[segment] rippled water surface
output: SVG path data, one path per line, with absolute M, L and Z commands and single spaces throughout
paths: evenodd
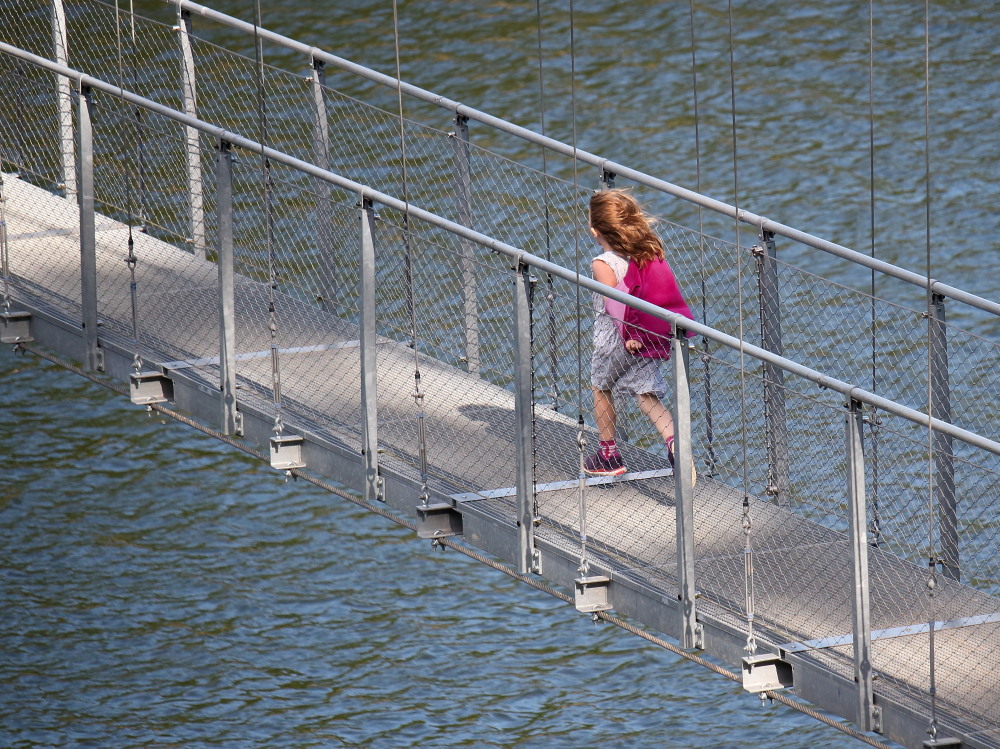
M 3 610 L 0 629 L 0 746 L 565 746 L 851 746 L 842 735 L 782 706 L 764 708 L 736 685 L 608 625 L 597 627 L 573 608 L 454 553 L 437 551 L 396 526 L 303 482 L 284 483 L 270 469 L 182 425 L 150 418 L 118 397 L 67 372 L 5 351 L 1 359 L 4 474 L 0 484 L 0 550 Z
M 116 396 L 44 363 L 3 351 L 0 360 L 0 602 L 0 746 L 452 746 L 849 747 L 859 743 L 784 707 L 761 705 L 737 686 L 609 626 L 596 627 L 572 608 L 453 553 L 436 551 L 404 530 L 304 483 L 286 483 L 257 462 L 185 427 L 148 417 Z M 853 2 L 735 4 L 739 201 L 749 209 L 868 252 L 869 240 L 868 10 Z M 696 3 L 702 143 L 694 150 L 688 3 L 576 2 L 574 60 L 569 59 L 568 3 L 542 3 L 547 133 L 567 141 L 573 137 L 570 69 L 575 67 L 576 125 L 580 147 L 692 188 L 700 175 L 704 192 L 731 202 L 734 194 L 727 16 L 725 3 Z M 992 2 L 934 3 L 932 33 L 933 276 L 993 299 L 1000 297 L 996 116 L 1000 94 L 993 61 L 1000 49 Z M 402 74 L 414 83 L 529 127 L 539 126 L 538 45 L 534 2 L 400 2 Z M 923 7 L 901 1 L 876 3 L 876 198 L 880 257 L 924 272 Z M 394 72 L 391 2 L 263 4 L 264 25 L 386 72 Z M 225 0 L 217 8 L 250 20 L 252 3 Z M 216 30 L 198 28 L 217 43 L 249 46 Z M 147 2 L 138 9 L 170 22 L 162 4 Z M 980 335 L 997 335 L 996 323 L 981 322 Z M 290 58 L 270 61 L 297 70 L 305 64 Z

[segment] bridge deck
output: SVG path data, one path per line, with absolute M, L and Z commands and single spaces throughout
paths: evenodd
M 869 553 L 876 694 L 927 716 L 929 621 L 936 621 L 937 708 L 987 746 L 1000 746 L 1000 676 L 989 666 L 1000 646 L 1000 602 L 965 585 L 940 578 L 935 599 L 927 598 L 925 569 L 874 547 Z M 847 537 L 764 501 L 753 501 L 757 639 L 795 656 L 804 686 L 805 664 L 852 680 L 850 552 Z M 516 497 L 508 489 L 514 486 L 513 393 L 472 374 L 420 355 L 428 434 L 430 474 L 435 494 L 455 496 L 460 507 L 507 528 L 515 525 Z M 633 473 L 614 481 L 591 481 L 586 496 L 589 553 L 596 567 L 666 606 L 675 595 L 673 480 L 653 456 L 634 449 L 626 455 Z M 282 295 L 278 305 L 285 424 L 293 431 L 311 430 L 356 452 L 361 445 L 358 326 L 305 302 Z M 216 265 L 142 233 L 136 235 L 142 353 L 147 362 L 218 389 L 218 309 Z M 27 309 L 80 327 L 79 214 L 76 205 L 9 175 L 5 176 L 10 261 L 17 301 Z M 742 492 L 703 476 L 694 491 L 699 615 L 737 632 L 744 631 L 744 536 L 741 523 Z M 539 540 L 571 559 L 580 551 L 575 418 L 541 409 L 537 415 Z M 412 397 L 415 353 L 404 344 L 381 338 L 378 357 L 379 437 L 384 469 L 415 481 L 417 408 Z M 271 380 L 266 283 L 237 277 L 238 397 L 264 414 L 271 413 Z M 98 215 L 97 250 L 102 337 L 130 346 L 132 323 L 124 225 Z M 194 414 L 211 421 L 215 414 Z

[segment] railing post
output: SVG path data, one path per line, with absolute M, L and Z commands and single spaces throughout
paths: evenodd
M 936 479 L 935 488 L 938 507 L 940 543 L 940 556 L 943 574 L 950 579 L 960 580 L 959 549 L 953 444 L 953 438 L 946 434 L 936 431 L 932 434 Z M 945 298 L 937 293 L 932 295 L 929 347 L 930 353 L 932 417 L 951 423 L 950 383 Z
M 80 86 L 78 104 L 80 170 L 79 181 L 79 214 L 81 269 L 81 305 L 84 340 L 84 361 L 87 369 L 100 371 L 104 369 L 103 354 L 98 343 L 98 315 L 94 183 L 93 136 L 91 115 L 92 95 L 90 87 Z
M 846 441 L 848 480 L 849 531 L 851 547 L 854 677 L 857 685 L 858 725 L 864 731 L 872 731 L 874 723 L 874 707 L 871 654 L 870 596 L 868 566 L 868 537 L 863 432 L 862 404 L 852 398 L 847 399 Z
M 784 385 L 784 370 L 766 361 L 763 365 L 763 379 L 768 458 L 768 482 L 767 493 L 775 497 L 779 505 L 787 504 L 789 482 L 788 445 Z M 773 233 L 765 230 L 761 234 L 761 242 L 754 249 L 757 267 L 762 343 L 763 348 L 778 355 L 782 354 L 781 310 L 776 259 L 776 249 Z
M 69 79 L 56 75 L 56 83 L 57 117 L 59 133 L 61 168 L 62 189 L 65 197 L 75 197 L 77 192 L 76 161 L 73 127 L 72 106 L 72 88 Z M 62 0 L 52 0 L 51 11 L 51 24 L 53 43 L 53 61 L 62 66 L 68 66 L 68 49 L 65 12 Z
M 377 400 L 377 360 L 374 229 L 375 214 L 372 201 L 362 195 L 359 202 L 361 263 L 360 268 L 360 328 L 362 433 L 365 474 L 365 499 L 385 501 L 379 474 L 377 422 L 378 415 Z
M 217 161 L 218 266 L 220 314 L 220 388 L 222 395 L 222 434 L 242 433 L 241 416 L 238 412 L 236 400 L 235 339 L 235 310 L 233 226 L 232 161 L 231 144 L 220 138 L 218 142 Z
M 517 517 L 519 544 L 518 568 L 521 573 L 538 572 L 534 543 L 534 505 L 533 455 L 532 390 L 532 333 L 531 309 L 534 279 L 530 277 L 528 265 L 519 262 L 513 277 L 513 308 L 515 345 L 514 349 L 515 423 L 515 442 Z
M 475 246 L 470 242 L 462 240 L 460 244 L 461 251 L 460 268 L 462 280 L 463 310 L 463 326 L 465 338 L 465 359 L 469 373 L 479 372 L 480 368 L 480 360 L 478 319 L 477 283 L 475 265 Z M 462 115 L 455 114 L 455 132 L 456 221 L 467 228 L 472 228 L 471 195 L 471 155 L 469 143 L 468 118 Z
M 691 410 L 689 380 L 689 356 L 686 332 L 675 326 L 672 342 L 672 388 L 673 392 L 676 535 L 676 544 L 678 587 L 678 599 L 682 606 L 681 641 L 684 648 L 701 647 L 699 627 L 696 616 L 696 594 L 693 501 L 694 492 L 691 467 L 693 463 L 691 435 Z
M 331 185 L 326 181 L 316 178 L 314 184 L 316 207 L 315 219 L 316 226 L 317 255 L 319 262 L 321 308 L 328 312 L 333 312 L 337 306 L 337 280 L 336 270 L 338 266 L 332 232 L 333 216 L 331 201 Z M 312 68 L 311 84 L 313 97 L 313 121 L 312 136 L 313 164 L 327 171 L 330 169 L 328 115 L 325 96 L 325 62 L 314 57 L 311 64 Z
M 204 259 L 206 255 L 206 234 L 203 195 L 203 183 L 201 167 L 201 148 L 199 131 L 194 128 L 185 126 L 185 145 L 189 215 L 189 232 L 194 253 L 198 257 Z M 178 6 L 177 27 L 180 50 L 181 78 L 183 110 L 190 117 L 197 117 L 197 99 L 195 66 L 190 39 L 191 31 L 191 12 Z

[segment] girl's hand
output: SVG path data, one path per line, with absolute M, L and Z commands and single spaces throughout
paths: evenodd
M 625 349 L 630 353 L 636 353 L 643 348 L 643 344 L 637 340 L 632 339 L 625 341 Z

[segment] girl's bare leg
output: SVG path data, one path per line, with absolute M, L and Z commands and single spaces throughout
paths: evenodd
M 673 436 L 674 432 L 672 416 L 670 412 L 661 402 L 657 396 L 653 394 L 646 393 L 637 395 L 637 399 L 640 410 L 649 418 L 664 440 L 664 441 Z
M 610 441 L 615 439 L 616 427 L 616 414 L 611 391 L 593 389 L 594 399 L 595 416 L 598 428 L 599 439 L 603 441 Z
M 650 419 L 661 435 L 665 442 L 673 437 L 674 433 L 672 416 L 668 409 L 664 407 L 657 396 L 652 394 L 639 394 L 637 398 L 640 409 Z M 691 477 L 692 487 L 697 483 L 697 475 L 694 462 L 692 458 L 691 469 Z

